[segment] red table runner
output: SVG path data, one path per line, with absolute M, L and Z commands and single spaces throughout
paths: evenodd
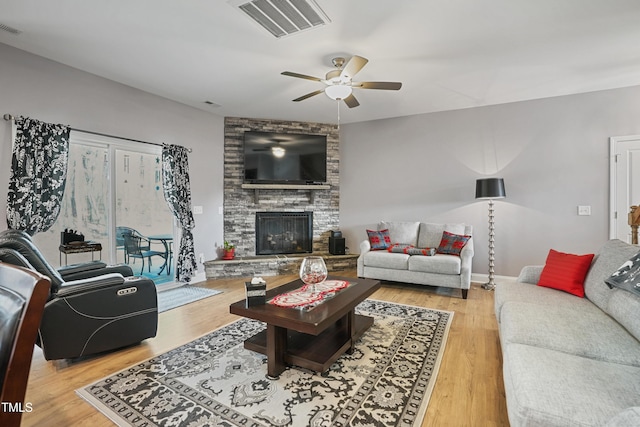
M 305 285 L 300 288 L 276 296 L 269 301 L 269 303 L 280 307 L 306 309 L 309 310 L 320 304 L 324 301 L 334 296 L 340 291 L 349 286 L 349 282 L 342 280 L 327 280 L 322 283 L 315 285 L 315 292 L 314 285 Z

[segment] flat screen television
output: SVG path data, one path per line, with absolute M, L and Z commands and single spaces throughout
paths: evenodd
M 258 184 L 317 184 L 326 183 L 327 177 L 327 135 L 281 133 L 275 133 L 247 131 L 244 134 L 244 182 Z

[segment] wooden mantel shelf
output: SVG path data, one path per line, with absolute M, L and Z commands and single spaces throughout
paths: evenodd
M 246 183 L 241 185 L 241 189 L 247 189 L 254 190 L 254 203 L 258 203 L 259 199 L 259 190 L 308 190 L 310 203 L 314 203 L 314 195 L 316 190 L 327 190 L 332 188 L 329 184 L 252 184 Z

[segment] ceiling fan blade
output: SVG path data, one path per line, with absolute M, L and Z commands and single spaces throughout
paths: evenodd
M 352 87 L 356 87 L 366 89 L 394 90 L 399 90 L 402 86 L 402 82 L 359 82 L 357 83 L 352 83 Z
M 351 58 L 344 67 L 340 75 L 342 81 L 350 80 L 354 76 L 368 63 L 368 59 L 355 55 L 351 57 Z
M 324 90 L 317 90 L 313 92 L 311 92 L 309 93 L 293 100 L 294 102 L 298 102 L 306 99 L 324 92 Z
M 292 77 L 305 79 L 315 81 L 323 81 L 320 78 L 297 73 L 285 71 L 285 72 L 280 73 L 283 75 Z
M 349 108 L 353 108 L 358 106 L 360 105 L 359 103 L 353 94 L 350 94 L 348 97 L 344 98 L 344 101 Z

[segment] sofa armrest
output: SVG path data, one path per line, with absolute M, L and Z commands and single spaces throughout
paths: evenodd
M 360 254 L 357 260 L 357 276 L 360 277 L 364 277 L 364 255 L 369 252 L 371 251 L 371 246 L 369 240 L 365 240 L 361 242 L 359 246 L 360 250 Z
M 67 282 L 64 282 L 55 296 L 60 298 L 67 297 L 77 294 L 91 291 L 96 289 L 107 288 L 116 285 L 120 285 L 125 282 L 125 278 L 120 273 L 112 273 L 90 278 Z
M 520 283 L 537 284 L 540 278 L 544 266 L 540 265 L 534 266 L 527 266 L 523 267 L 517 279 L 517 282 Z
M 471 237 L 467 242 L 462 249 L 460 253 L 460 257 L 463 264 L 468 262 L 470 263 L 471 262 L 474 255 L 473 237 Z
M 86 263 L 81 263 L 63 266 L 57 269 L 60 274 L 64 279 L 68 275 L 83 272 L 97 270 L 104 268 L 108 265 L 100 260 L 90 262 Z
M 89 279 L 95 277 L 114 273 L 118 273 L 125 277 L 133 276 L 133 272 L 130 266 L 126 264 L 106 265 L 104 267 L 87 270 L 78 270 L 74 272 L 66 272 L 62 276 L 66 283 L 80 280 Z
M 461 289 L 470 289 L 471 278 L 472 268 L 472 263 L 474 254 L 473 237 L 471 237 L 467 242 L 462 249 L 460 253 L 461 267 Z

